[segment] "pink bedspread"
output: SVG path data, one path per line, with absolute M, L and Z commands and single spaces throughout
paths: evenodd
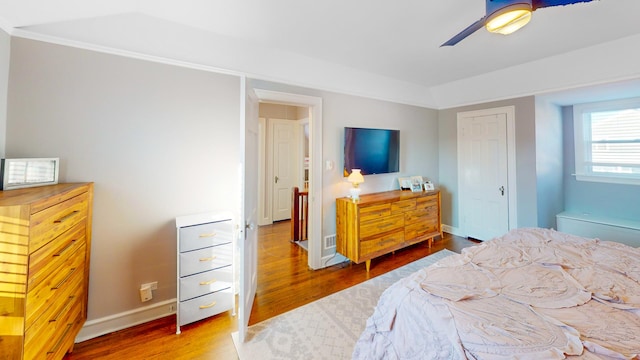
M 583 238 L 546 229 L 531 228 L 514 230 L 501 237 L 464 250 L 461 254 L 448 257 L 396 283 L 384 292 L 354 349 L 353 359 L 640 359 L 640 250 L 622 244 Z

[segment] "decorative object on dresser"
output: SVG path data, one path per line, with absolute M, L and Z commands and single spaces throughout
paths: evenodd
M 346 180 L 352 184 L 352 188 L 350 190 L 350 195 L 351 199 L 355 201 L 359 199 L 359 195 L 361 191 L 362 190 L 358 187 L 360 183 L 364 183 L 364 178 L 362 174 L 360 169 L 352 169 L 352 171 Z
M 18 159 L 0 159 L 0 190 L 9 190 L 28 187 L 32 187 L 57 184 L 59 175 L 59 158 L 20 158 Z
M 64 183 L 54 185 L 26 188 L 0 192 L 0 270 L 3 274 L 0 281 L 0 357 L 8 359 L 62 359 L 66 353 L 73 350 L 74 340 L 86 320 L 87 310 L 93 191 L 93 183 Z
M 234 254 L 234 234 L 233 217 L 226 213 L 207 213 L 176 217 L 177 239 L 177 295 L 178 303 L 176 315 L 176 334 L 180 334 L 180 326 L 194 322 L 232 309 L 232 315 L 235 315 L 235 300 L 233 258 Z
M 337 228 L 336 241 L 337 251 L 356 263 L 366 262 L 366 268 L 369 272 L 371 259 L 428 239 L 430 247 L 434 238 L 438 235 L 442 236 L 440 208 L 440 194 L 439 190 L 425 192 L 404 192 L 400 190 L 362 195 L 357 203 L 348 198 L 340 198 L 336 200 L 336 220 Z

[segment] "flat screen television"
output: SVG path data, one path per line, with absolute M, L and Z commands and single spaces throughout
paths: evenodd
M 363 175 L 390 173 L 399 172 L 400 130 L 395 130 L 345 127 L 344 156 L 344 176 L 348 176 L 354 168 L 360 169 Z

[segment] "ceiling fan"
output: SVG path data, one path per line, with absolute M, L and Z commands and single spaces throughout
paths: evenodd
M 531 17 L 531 13 L 539 8 L 567 5 L 578 3 L 589 2 L 594 0 L 486 0 L 486 13 L 484 17 L 477 21 L 449 40 L 440 46 L 453 46 L 481 28 L 486 27 L 488 31 L 499 33 L 506 35 L 512 33 L 527 24 Z

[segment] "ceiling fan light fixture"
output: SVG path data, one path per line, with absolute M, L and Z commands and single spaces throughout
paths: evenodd
M 501 8 L 489 16 L 486 21 L 485 26 L 488 31 L 494 33 L 499 33 L 505 35 L 511 34 L 526 25 L 530 21 L 532 9 L 530 4 L 522 3 L 518 3 Z

